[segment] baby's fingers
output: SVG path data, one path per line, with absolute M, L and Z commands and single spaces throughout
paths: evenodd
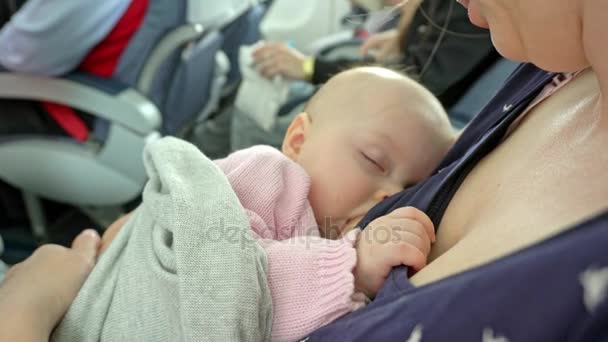
M 419 249 L 413 245 L 405 242 L 394 244 L 394 251 L 398 257 L 399 262 L 395 266 L 402 265 L 411 266 L 414 270 L 418 271 L 423 268 L 426 264 L 426 255 Z
M 430 253 L 431 247 L 431 243 L 429 238 L 424 231 L 422 227 L 419 232 L 414 232 L 407 230 L 401 230 L 392 232 L 394 236 L 393 243 L 407 243 L 418 249 L 422 253 L 426 256 Z
M 427 234 L 432 242 L 436 241 L 435 231 L 433 223 L 430 219 L 425 213 L 418 209 L 414 207 L 402 207 L 392 211 L 392 212 L 387 215 L 394 218 L 400 218 L 411 219 L 417 221 L 423 225 Z

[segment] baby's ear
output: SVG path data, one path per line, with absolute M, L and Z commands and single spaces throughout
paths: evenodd
M 302 147 L 305 141 L 312 122 L 311 118 L 308 113 L 302 112 L 295 117 L 288 128 L 283 140 L 282 151 L 286 156 L 295 161 L 300 153 Z

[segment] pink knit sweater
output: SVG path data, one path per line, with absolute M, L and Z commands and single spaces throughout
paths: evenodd
M 322 326 L 363 305 L 362 295 L 355 295 L 353 269 L 356 263 L 356 252 L 353 246 L 358 230 L 354 230 L 341 240 L 328 240 L 320 237 L 312 209 L 307 199 L 311 180 L 303 169 L 274 148 L 266 146 L 256 146 L 232 154 L 216 162 L 226 175 L 248 216 L 253 234 L 265 250 L 268 260 L 268 279 L 273 303 L 272 341 L 296 341 Z

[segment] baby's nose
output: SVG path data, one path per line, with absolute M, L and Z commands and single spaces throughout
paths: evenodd
M 374 197 L 376 201 L 381 201 L 401 191 L 402 189 L 400 186 L 396 185 L 388 185 L 386 186 L 382 188 L 384 189 L 379 190 Z
M 390 197 L 391 194 L 390 193 L 386 191 L 382 191 L 380 195 L 376 196 L 377 200 L 381 201 L 389 197 Z

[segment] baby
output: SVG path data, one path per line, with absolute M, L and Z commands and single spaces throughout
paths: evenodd
M 424 87 L 395 72 L 375 66 L 349 70 L 334 77 L 318 91 L 305 108 L 292 122 L 285 135 L 281 152 L 269 146 L 257 146 L 236 152 L 216 162 L 226 175 L 248 216 L 253 235 L 266 251 L 268 262 L 268 282 L 271 290 L 273 310 L 272 341 L 294 341 L 363 305 L 367 298 L 373 298 L 393 266 L 407 265 L 417 270 L 423 267 L 435 237 L 433 225 L 426 215 L 414 208 L 401 208 L 372 222 L 363 234 L 355 227 L 368 210 L 383 199 L 425 179 L 439 164 L 455 139 L 446 114 L 438 101 Z M 115 229 L 111 228 L 107 234 L 112 235 Z
M 285 135 L 281 152 L 270 147 L 258 146 L 236 152 L 217 163 L 227 176 L 249 217 L 252 229 L 267 252 L 269 267 L 268 277 L 273 300 L 273 340 L 295 340 L 360 306 L 360 293 L 373 298 L 393 266 L 404 264 L 420 270 L 424 265 L 434 237 L 432 222 L 422 213 L 412 208 L 403 208 L 373 222 L 364 236 L 357 238 L 359 230 L 354 228 L 367 211 L 383 199 L 425 179 L 438 165 L 453 142 L 454 136 L 446 114 L 439 103 L 426 89 L 400 74 L 383 68 L 368 67 L 350 70 L 336 76 L 323 86 L 291 124 Z

